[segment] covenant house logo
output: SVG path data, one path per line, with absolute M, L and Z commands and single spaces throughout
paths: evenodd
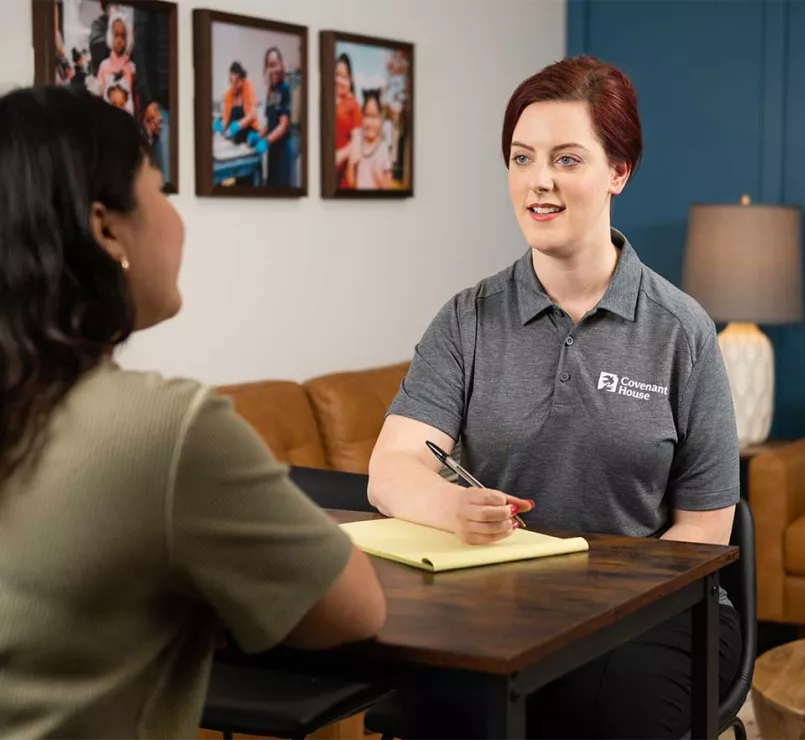
M 665 395 L 669 394 L 667 386 L 662 386 L 640 382 L 632 379 L 627 376 L 621 377 L 613 373 L 602 371 L 599 377 L 597 389 L 642 400 L 647 400 L 651 398 L 651 393 L 655 393 Z

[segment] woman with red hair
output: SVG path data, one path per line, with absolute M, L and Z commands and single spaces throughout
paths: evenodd
M 510 536 L 522 518 L 529 527 L 721 544 L 728 543 L 739 486 L 737 436 L 729 386 L 712 321 L 695 301 L 643 264 L 625 236 L 611 225 L 611 201 L 622 193 L 642 158 L 642 136 L 635 89 L 623 71 L 594 58 L 583 56 L 559 60 L 523 82 L 511 96 L 503 123 L 502 146 L 512 204 L 528 249 L 516 263 L 451 298 L 434 319 L 417 346 L 411 367 L 391 407 L 370 461 L 369 500 L 387 515 L 451 531 L 467 543 L 491 543 Z M 679 738 L 689 729 L 691 710 L 691 614 L 686 612 L 541 689 L 528 699 L 528 737 Z M 446 684 L 427 694 L 404 692 L 373 714 L 406 716 L 404 737 L 473 737 L 484 724 L 475 703 Z M 724 590 L 720 591 L 720 685 L 723 693 L 734 678 L 740 654 L 740 627 L 737 614 Z M 427 440 L 451 452 L 459 441 L 463 465 L 487 487 L 464 488 L 441 477 Z M 367 726 L 391 736 L 395 727 L 374 727 L 369 716 Z

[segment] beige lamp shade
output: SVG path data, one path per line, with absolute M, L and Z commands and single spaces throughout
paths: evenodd
M 743 322 L 759 324 L 777 324 L 801 321 L 803 317 L 801 210 L 790 206 L 728 204 L 710 205 L 698 204 L 691 206 L 683 273 L 683 289 L 700 303 L 714 321 L 721 322 Z

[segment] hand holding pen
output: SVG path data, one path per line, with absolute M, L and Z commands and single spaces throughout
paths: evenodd
M 461 497 L 456 514 L 457 524 L 456 534 L 471 544 L 487 544 L 507 537 L 517 528 L 525 528 L 526 524 L 518 515 L 518 511 L 530 511 L 534 505 L 533 501 L 517 498 L 493 489 L 487 489 L 465 469 L 434 443 L 426 440 L 426 445 L 435 456 L 445 465 L 471 486 Z

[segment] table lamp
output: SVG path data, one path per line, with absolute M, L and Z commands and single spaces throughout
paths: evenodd
M 683 274 L 683 289 L 700 303 L 714 321 L 728 324 L 717 336 L 728 374 L 735 409 L 739 443 L 743 447 L 761 443 L 767 439 L 771 426 L 774 396 L 774 356 L 771 342 L 756 324 L 782 324 L 800 321 L 803 317 L 801 214 L 799 207 L 752 204 L 749 196 L 744 195 L 738 204 L 693 204 L 690 210 Z

